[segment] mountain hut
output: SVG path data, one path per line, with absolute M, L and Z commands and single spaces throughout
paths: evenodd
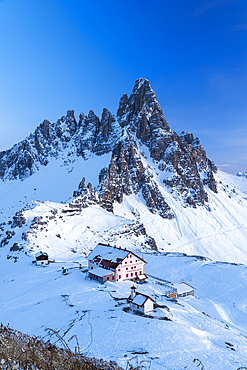
M 48 258 L 48 254 L 45 252 L 39 251 L 41 252 L 36 253 L 35 255 L 36 261 L 36 265 L 40 266 L 41 265 L 48 265 L 49 261 Z
M 103 283 L 106 281 L 121 281 L 125 280 L 138 281 L 144 282 L 147 277 L 145 274 L 145 266 L 146 262 L 140 257 L 134 253 L 125 249 L 114 247 L 101 243 L 99 243 L 91 253 L 87 256 L 88 262 L 89 277 L 99 281 Z

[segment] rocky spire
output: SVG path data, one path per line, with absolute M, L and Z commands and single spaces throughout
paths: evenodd
M 201 146 L 199 138 L 194 138 L 192 133 L 182 133 L 180 137 L 174 132 L 172 132 L 164 116 L 155 94 L 150 85 L 148 80 L 141 78 L 136 81 L 133 91 L 129 98 L 125 95 L 121 98 L 117 115 L 120 124 L 135 134 L 138 139 L 149 148 L 150 155 L 155 161 L 159 162 L 159 168 L 163 171 L 166 169 L 167 176 L 164 177 L 164 183 L 181 194 L 184 200 L 190 205 L 203 204 L 208 198 L 204 185 L 207 185 L 212 191 L 217 192 L 216 184 L 213 174 L 217 170 L 214 164 L 206 156 L 205 150 Z
M 159 130 L 163 129 L 168 132 L 171 131 L 160 106 L 148 80 L 140 77 L 135 83 L 132 93 L 128 99 L 126 94 L 120 99 L 119 108 L 117 112 L 117 117 L 121 126 L 125 126 L 132 131 L 136 133 L 137 138 L 141 140 L 145 144 L 150 144 L 153 140 Z

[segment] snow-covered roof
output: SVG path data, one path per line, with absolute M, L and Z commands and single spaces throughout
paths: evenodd
M 48 257 L 48 254 L 45 252 L 40 251 L 36 253 L 35 256 L 36 258 L 41 256 L 45 256 Z
M 147 300 L 149 299 L 153 301 L 154 302 L 155 302 L 152 298 L 144 294 L 138 292 L 137 291 L 135 296 L 132 301 L 130 297 L 129 296 L 129 301 L 130 301 L 134 304 L 140 306 L 144 305 Z
M 109 270 L 99 267 L 96 268 L 91 270 L 88 272 L 97 276 L 102 277 L 109 276 L 115 273 L 114 271 Z
M 132 301 L 132 303 L 137 305 L 142 306 L 145 302 L 147 299 L 147 297 L 141 294 L 137 294 L 139 295 L 136 295 Z
M 175 288 L 176 288 L 178 294 L 185 293 L 193 290 L 197 290 L 196 289 L 184 282 L 180 282 L 182 283 L 178 283 L 171 285 Z
M 110 268 L 116 268 L 128 254 L 132 254 L 139 259 L 146 263 L 143 259 L 131 251 L 124 249 L 123 249 L 100 243 L 95 247 L 95 248 L 89 255 L 87 258 L 94 261 L 94 262 L 101 263 L 106 266 Z

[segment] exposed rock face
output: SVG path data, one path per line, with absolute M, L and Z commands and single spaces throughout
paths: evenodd
M 85 182 L 85 178 L 84 176 L 78 187 L 78 190 L 73 192 L 75 193 L 72 195 L 76 198 L 73 201 L 69 203 L 69 207 L 74 210 L 81 211 L 81 208 L 85 208 L 91 205 L 96 204 L 100 205 L 103 208 L 110 212 L 113 212 L 113 201 L 110 193 L 104 192 L 101 194 L 93 189 L 91 183 L 89 183 L 86 187 Z
M 157 185 L 153 179 L 153 175 L 149 171 L 144 165 L 136 144 L 135 143 L 134 139 L 129 136 L 126 140 L 117 144 L 114 149 L 109 167 L 103 170 L 100 177 L 101 189 L 102 194 L 108 193 L 112 202 L 116 201 L 121 203 L 124 195 L 136 194 L 141 193 L 146 202 L 147 206 L 152 213 L 158 213 L 161 217 L 170 219 L 174 217 L 172 212 L 164 197 L 159 190 Z
M 150 147 L 152 143 L 156 145 L 157 141 L 156 136 L 162 128 L 165 132 L 171 132 L 168 124 L 163 114 L 161 107 L 157 101 L 156 96 L 150 85 L 149 81 L 145 79 L 138 79 L 136 82 L 132 93 L 128 99 L 126 94 L 120 99 L 119 108 L 117 112 L 117 117 L 121 126 L 124 127 L 128 127 L 142 142 Z
M 124 195 L 137 194 L 143 198 L 150 211 L 158 214 L 162 217 L 170 219 L 174 217 L 173 213 L 165 198 L 164 187 L 185 205 L 193 206 L 202 205 L 208 200 L 207 187 L 213 191 L 217 192 L 214 174 L 217 170 L 213 162 L 207 158 L 198 138 L 194 138 L 192 133 L 186 133 L 182 132 L 180 136 L 171 130 L 148 80 L 142 78 L 137 80 L 129 98 L 125 93 L 120 101 L 116 119 L 107 109 L 103 110 L 101 119 L 91 110 L 86 117 L 82 112 L 77 123 L 74 115 L 74 111 L 70 111 L 55 123 L 51 123 L 47 120 L 38 126 L 34 133 L 8 151 L 0 152 L 0 178 L 4 180 L 13 179 L 24 179 L 39 170 L 40 166 L 47 165 L 52 158 L 62 158 L 64 162 L 75 161 L 77 157 L 81 156 L 86 159 L 93 155 L 101 156 L 106 153 L 112 153 L 111 160 L 101 171 L 99 175 L 99 185 L 94 190 L 91 185 L 85 186 L 85 180 L 80 183 L 78 190 L 74 192 L 74 197 L 80 197 L 79 205 L 83 208 L 87 204 L 99 204 L 112 213 L 114 202 L 122 203 Z M 143 149 L 147 154 L 148 158 L 144 156 Z
M 125 94 L 120 100 L 119 108 L 117 114 L 121 126 L 128 128 L 144 144 L 148 147 L 152 158 L 159 163 L 159 169 L 166 173 L 163 182 L 181 195 L 186 203 L 195 206 L 203 203 L 209 199 L 203 185 L 207 184 L 212 191 L 217 192 L 216 186 L 213 174 L 216 170 L 215 166 L 211 161 L 207 159 L 205 151 L 201 147 L 198 137 L 194 139 L 193 134 L 183 132 L 180 137 L 174 132 L 172 132 L 163 114 L 162 110 L 148 81 L 144 79 L 138 79 L 132 93 L 129 98 Z
M 237 175 L 239 177 L 246 177 L 247 179 L 247 172 L 241 173 L 242 172 L 238 172 Z
M 66 116 L 64 116 L 55 123 L 51 123 L 47 120 L 38 126 L 34 133 L 18 144 L 14 145 L 11 149 L 0 153 L 0 178 L 4 180 L 20 179 L 22 180 L 30 176 L 40 169 L 40 165 L 47 165 L 52 158 L 63 158 L 66 163 L 78 156 L 82 156 L 86 159 L 91 154 L 101 155 L 109 152 L 112 150 L 116 140 L 120 137 L 122 131 L 114 116 L 106 109 L 104 108 L 101 121 L 91 109 L 87 117 L 82 112 L 77 123 L 73 111 L 68 111 Z

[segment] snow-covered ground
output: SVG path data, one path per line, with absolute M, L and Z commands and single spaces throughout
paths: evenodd
M 0 286 L 1 322 L 25 333 L 48 339 L 46 328 L 57 330 L 72 347 L 76 346 L 75 339 L 69 340 L 73 335 L 77 335 L 81 351 L 87 355 L 116 361 L 125 368 L 127 360 L 137 355 L 140 360 L 152 360 L 151 370 L 169 369 L 200 369 L 200 360 L 206 370 L 237 369 L 247 365 L 247 216 L 247 179 L 229 175 L 219 171 L 216 175 L 218 194 L 213 193 L 208 188 L 209 200 L 207 207 L 185 208 L 162 184 L 162 173 L 155 169 L 159 187 L 175 215 L 175 220 L 166 220 L 148 211 L 141 197 L 134 195 L 124 198 L 123 204 L 114 204 L 114 215 L 97 206 L 92 206 L 72 215 L 65 212 L 67 205 L 62 203 L 70 198 L 83 177 L 94 185 L 98 184 L 98 172 L 111 158 L 91 157 L 88 161 L 79 160 L 68 167 L 52 162 L 25 181 L 0 182 L 1 203 L 0 207 L 1 241 L 9 230 L 15 233 L 0 250 Z M 153 318 L 135 315 L 124 310 L 127 306 L 126 299 L 130 293 L 131 282 L 108 283 L 101 285 L 87 279 L 85 257 L 96 244 L 104 241 L 134 250 L 148 262 L 146 270 L 149 275 L 148 283 L 138 286 L 139 291 L 151 296 L 162 306 L 152 313 Z M 196 297 L 185 297 L 174 301 L 165 297 L 165 288 L 155 277 L 175 283 L 184 281 L 196 288 Z M 54 262 L 45 267 L 38 267 L 32 263 L 34 255 L 39 250 L 46 251 Z M 156 240 L 158 251 L 149 250 L 144 234 L 137 232 L 143 223 L 147 234 Z M 13 215 L 29 203 L 23 213 L 26 221 L 21 227 L 13 226 Z M 68 275 L 62 274 L 62 267 L 68 268 Z M 14 244 L 23 249 L 10 251 Z
M 123 203 L 114 205 L 114 214 L 128 220 L 125 222 L 137 221 L 144 224 L 148 235 L 155 238 L 159 251 L 181 252 L 191 255 L 201 255 L 216 260 L 247 264 L 247 252 L 246 248 L 247 232 L 247 178 L 234 176 L 220 171 L 215 175 L 217 183 L 218 193 L 214 193 L 208 188 L 209 203 L 205 206 L 196 208 L 188 207 L 183 207 L 182 203 L 174 197 L 164 185 L 162 181 L 163 172 L 158 170 L 151 159 L 146 158 L 146 165 L 153 166 L 152 174 L 159 185 L 159 189 L 163 194 L 175 215 L 173 220 L 163 219 L 159 216 L 149 212 L 141 196 L 137 195 L 125 196 Z M 0 206 L 0 222 L 8 223 L 12 219 L 13 215 L 31 201 L 38 200 L 43 202 L 48 200 L 54 202 L 53 208 L 61 208 L 60 202 L 68 200 L 77 189 L 80 181 L 85 175 L 86 183 L 91 182 L 95 187 L 98 183 L 98 172 L 110 161 L 110 155 L 99 157 L 92 157 L 87 160 L 77 159 L 75 163 L 65 166 L 57 160 L 40 169 L 37 173 L 23 181 L 0 182 L 1 201 Z M 63 222 L 58 223 L 59 234 L 68 234 L 67 229 L 74 229 L 73 222 L 82 223 L 82 228 L 88 226 L 78 218 L 66 219 L 66 228 Z M 51 207 L 49 202 L 45 204 L 42 212 L 40 204 L 33 212 L 33 218 L 41 212 L 45 213 Z M 102 229 L 101 220 L 105 217 L 99 216 L 100 220 L 96 221 L 98 230 Z M 46 236 L 48 242 L 49 232 Z M 54 231 L 49 234 L 54 236 Z
M 74 262 L 70 257 L 67 261 L 50 263 L 48 267 L 37 267 L 29 256 L 24 256 L 15 263 L 10 259 L 1 260 L 0 282 L 1 286 L 1 321 L 20 331 L 48 339 L 46 328 L 57 330 L 70 345 L 72 349 L 76 346 L 75 338 L 69 341 L 72 336 L 76 334 L 82 352 L 87 355 L 116 361 L 125 368 L 127 360 L 137 355 L 139 360 L 151 360 L 151 370 L 168 369 L 196 369 L 200 360 L 206 370 L 215 369 L 236 369 L 247 364 L 247 273 L 246 266 L 215 262 L 194 257 L 189 257 L 176 253 L 163 254 L 155 252 L 142 254 L 148 262 L 146 272 L 154 277 L 149 277 L 147 284 L 137 285 L 138 290 L 151 296 L 162 306 L 151 313 L 152 317 L 144 317 L 122 310 L 128 306 L 125 299 L 130 295 L 131 281 L 100 284 L 87 278 L 87 273 L 78 268 L 78 261 L 83 267 L 86 263 L 85 257 L 75 255 Z M 155 277 L 174 282 L 185 281 L 196 288 L 196 296 L 180 298 L 175 301 L 164 297 L 166 288 Z M 62 267 L 68 268 L 68 275 L 62 274 Z M 53 342 L 58 339 L 53 337 Z

